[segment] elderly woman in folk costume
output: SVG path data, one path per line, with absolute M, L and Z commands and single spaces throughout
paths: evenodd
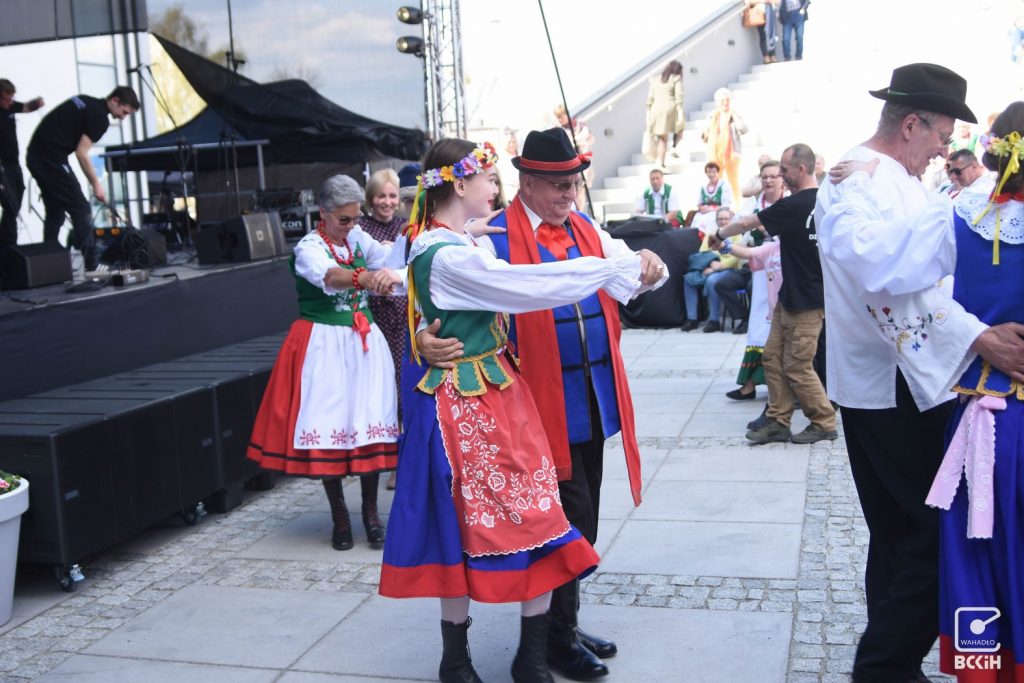
M 724 87 L 719 89 L 713 94 L 717 105 L 701 137 L 707 143 L 707 158 L 718 164 L 731 189 L 731 195 L 737 197 L 742 196 L 738 173 L 742 150 L 741 136 L 748 131 L 747 125 L 732 106 L 732 92 Z
M 340 174 L 325 180 L 320 190 L 320 223 L 296 244 L 290 265 L 298 294 L 300 319 L 294 322 L 279 354 L 256 419 L 247 455 L 265 469 L 321 479 L 330 505 L 333 520 L 332 545 L 337 551 L 353 548 L 352 527 L 342 491 L 342 476 L 361 475 L 362 519 L 368 542 L 375 548 L 383 547 L 385 531 L 376 506 L 379 472 L 395 468 L 399 432 L 394 366 L 388 346 L 368 307 L 369 291 L 386 295 L 403 281 L 399 272 L 383 267 L 390 251 L 357 226 L 365 193 L 353 179 Z
M 467 221 L 488 215 L 497 192 L 494 148 L 455 138 L 436 142 L 423 159 L 422 188 L 409 232 L 410 309 L 416 302 L 426 321 L 440 320 L 440 336 L 460 339 L 466 352 L 450 369 L 426 368 L 414 394 L 406 399 L 406 433 L 384 556 L 379 593 L 389 597 L 441 597 L 443 651 L 439 671 L 440 681 L 477 682 L 467 646 L 470 601 L 521 603 L 521 641 L 511 669 L 514 681 L 552 681 L 546 662 L 548 617 L 551 590 L 594 569 L 599 559 L 592 547 L 567 520 L 562 508 L 553 458 L 530 391 L 520 377 L 507 340 L 507 313 L 539 310 L 573 302 L 602 288 L 622 303 L 641 291 L 639 256 L 633 255 L 611 259 L 587 258 L 533 265 L 512 265 L 494 258 L 488 241 L 477 241 L 464 232 Z

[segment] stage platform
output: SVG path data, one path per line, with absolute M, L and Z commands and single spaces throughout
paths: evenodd
M 218 348 L 286 330 L 298 315 L 294 280 L 288 269 L 286 256 L 261 261 L 203 266 L 190 264 L 162 266 L 151 270 L 149 282 L 117 288 L 109 285 L 95 292 L 68 293 L 63 285 L 0 292 L 0 402 Z

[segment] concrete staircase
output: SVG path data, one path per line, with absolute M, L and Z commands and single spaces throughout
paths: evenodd
M 854 97 L 859 85 L 846 78 L 836 79 L 821 66 L 808 61 L 756 65 L 750 73 L 741 75 L 738 81 L 725 85 L 733 92 L 733 108 L 741 114 L 748 126 L 748 133 L 744 135 L 740 176 L 743 181 L 757 173 L 756 159 L 763 153 L 777 160 L 786 146 L 802 141 L 826 155 L 827 163 L 857 141 L 866 139 L 877 117 L 878 101 L 865 96 Z M 686 210 L 696 206 L 700 186 L 705 180 L 703 166 L 707 159 L 706 148 L 700 137 L 715 107 L 713 100 L 701 104 L 700 109 L 689 113 L 682 140 L 667 160 L 666 181 L 681 200 L 681 206 Z M 638 196 L 647 185 L 649 172 L 655 165 L 638 151 L 632 156 L 630 165 L 619 166 L 617 176 L 604 179 L 603 188 L 591 190 L 595 216 L 601 222 L 628 218 Z M 848 124 L 837 126 L 837 120 L 857 122 L 864 131 L 860 137 L 849 132 Z M 837 116 L 835 101 L 851 100 Z M 813 96 L 808 94 L 807 83 L 815 83 Z

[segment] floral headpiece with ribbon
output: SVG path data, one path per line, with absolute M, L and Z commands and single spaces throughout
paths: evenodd
M 465 178 L 482 172 L 494 166 L 498 159 L 497 152 L 491 143 L 485 142 L 480 144 L 465 157 L 454 164 L 424 171 L 421 175 L 417 176 L 417 189 L 408 225 L 404 231 L 409 245 L 426 229 L 426 190 L 460 178 Z M 415 337 L 417 323 L 416 300 L 416 285 L 411 267 L 408 272 L 407 289 L 408 306 L 407 321 L 409 329 L 412 355 L 415 362 L 421 364 Z
M 1002 189 L 1010 177 L 1020 171 L 1021 163 L 1024 159 L 1024 139 L 1019 131 L 1012 131 L 1003 138 L 987 136 L 983 136 L 981 141 L 987 152 L 993 156 L 1000 158 L 1009 157 L 1005 169 L 992 193 L 987 207 L 972 221 L 976 225 L 993 208 L 1008 201 L 1013 198 L 1020 199 L 1024 198 L 1018 195 L 1003 194 Z M 997 207 L 993 245 L 993 265 L 999 265 L 999 236 L 1001 224 L 1000 213 Z
M 493 166 L 497 161 L 498 157 L 494 147 L 486 141 L 476 148 L 461 160 L 452 165 L 444 166 L 439 168 L 426 170 L 418 178 L 424 188 L 428 189 L 439 186 L 446 182 L 453 182 L 457 178 L 462 178 L 479 173 Z

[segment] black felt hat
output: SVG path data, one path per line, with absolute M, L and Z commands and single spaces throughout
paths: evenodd
M 951 70 L 936 64 L 922 63 L 914 63 L 896 68 L 893 72 L 889 87 L 879 90 L 869 92 L 872 96 L 887 101 L 910 106 L 926 111 L 941 114 L 972 123 L 977 123 L 976 117 L 965 103 L 967 87 L 966 80 Z
M 521 155 L 510 160 L 513 166 L 523 172 L 546 175 L 570 175 L 587 169 L 591 164 L 589 153 L 584 155 L 577 154 L 563 128 L 556 127 L 543 131 L 530 131 L 524 142 Z

